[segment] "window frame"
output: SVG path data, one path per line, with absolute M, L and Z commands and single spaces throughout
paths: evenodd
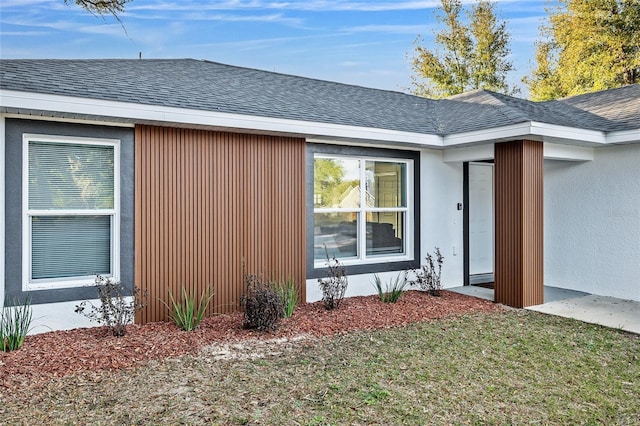
M 35 134 L 31 133 L 24 133 L 22 139 L 22 252 L 22 290 L 26 291 L 81 287 L 94 284 L 95 276 L 83 276 L 58 278 L 32 279 L 32 216 L 65 216 L 69 217 L 86 216 L 109 216 L 111 220 L 110 274 L 105 275 L 118 282 L 120 278 L 120 152 L 121 140 L 115 139 Z M 113 209 L 29 209 L 29 146 L 30 142 L 77 145 L 102 146 L 108 146 L 113 148 L 113 172 L 114 176 L 113 189 Z
M 415 238 L 413 231 L 416 211 L 415 209 L 414 176 L 415 159 L 395 156 L 356 154 L 345 154 L 320 151 L 312 153 L 312 161 L 314 165 L 317 158 L 359 160 L 360 208 L 335 208 L 315 207 L 315 202 L 312 206 L 314 220 L 312 238 L 314 242 L 313 263 L 315 269 L 326 267 L 326 259 L 315 259 L 315 213 L 356 213 L 358 218 L 357 235 L 357 257 L 351 257 L 339 258 L 340 262 L 346 266 L 355 265 L 366 265 L 395 262 L 411 262 L 415 260 L 414 248 Z M 366 162 L 405 163 L 405 182 L 403 182 L 406 201 L 406 205 L 397 207 L 366 207 L 366 191 L 362 190 L 366 183 Z M 378 213 L 380 212 L 403 212 L 404 216 L 402 233 L 403 237 L 403 254 L 367 254 L 367 222 L 366 217 L 367 213 Z M 315 175 L 312 183 L 312 189 L 315 182 Z M 315 194 L 312 195 L 315 201 Z

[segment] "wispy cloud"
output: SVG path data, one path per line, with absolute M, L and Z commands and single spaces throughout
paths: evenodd
M 180 2 L 161 2 L 145 4 L 132 4 L 127 8 L 131 11 L 142 10 L 163 10 L 180 11 L 195 10 L 199 11 L 212 10 L 233 10 L 266 9 L 309 11 L 366 11 L 373 12 L 401 10 L 413 10 L 437 7 L 441 2 L 432 0 L 414 1 L 367 1 L 319 0 L 297 1 L 216 1 L 202 2 L 185 0 Z
M 0 31 L 0 37 L 17 36 L 45 36 L 51 32 L 43 31 Z
M 136 18 L 147 19 L 158 19 L 175 20 L 177 19 L 191 21 L 209 21 L 232 22 L 254 22 L 277 23 L 296 26 L 299 26 L 303 24 L 303 18 L 297 18 L 287 17 L 280 13 L 257 15 L 224 14 L 216 13 L 214 14 L 191 11 L 182 14 L 177 17 L 170 15 L 157 15 L 152 17 L 148 16 L 136 16 Z
M 23 8 L 28 6 L 43 5 L 50 5 L 56 0 L 3 0 L 2 5 L 2 9 L 6 10 L 14 7 L 18 7 Z
M 365 32 L 386 33 L 397 34 L 412 34 L 414 35 L 427 29 L 427 25 L 365 25 L 361 26 L 358 26 L 346 28 L 341 29 L 341 31 L 346 32 L 360 33 Z
M 337 64 L 337 66 L 342 67 L 349 68 L 358 67 L 362 65 L 362 62 L 350 61 L 345 61 Z

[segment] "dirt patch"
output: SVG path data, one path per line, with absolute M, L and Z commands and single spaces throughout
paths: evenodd
M 301 339 L 335 335 L 357 330 L 371 330 L 402 326 L 407 324 L 475 312 L 499 310 L 500 306 L 488 301 L 443 290 L 441 297 L 433 297 L 418 291 L 409 291 L 395 304 L 384 304 L 375 296 L 346 298 L 338 309 L 327 312 L 320 303 L 305 304 L 297 308 L 292 318 L 283 320 L 278 330 L 268 333 L 261 333 L 242 329 L 242 313 L 221 315 L 205 319 L 199 328 L 191 332 L 185 332 L 177 328 L 173 323 L 163 322 L 127 326 L 127 336 L 119 338 L 113 337 L 104 327 L 51 332 L 28 337 L 20 350 L 7 353 L 0 353 L 0 393 L 10 392 L 18 387 L 39 386 L 54 378 L 84 371 L 116 370 L 141 365 L 149 361 L 188 354 L 204 353 L 213 359 L 231 359 L 245 353 L 245 344 L 255 348 L 258 357 L 279 351 L 278 345 L 292 344 Z

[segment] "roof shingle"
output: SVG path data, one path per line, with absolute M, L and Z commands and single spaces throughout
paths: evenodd
M 0 88 L 19 91 L 170 107 L 376 128 L 427 134 L 443 135 L 490 128 L 531 121 L 603 131 L 627 130 L 640 127 L 640 84 L 617 89 L 548 102 L 533 102 L 483 90 L 478 90 L 441 100 L 433 100 L 402 93 L 368 88 L 227 65 L 213 62 L 189 59 L 125 60 L 44 60 L 26 59 L 22 60 L 0 60 Z

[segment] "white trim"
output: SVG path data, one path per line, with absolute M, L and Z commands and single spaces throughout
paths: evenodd
M 448 135 L 443 137 L 443 145 L 445 148 L 459 145 L 506 141 L 517 139 L 531 139 L 536 140 L 574 142 L 579 145 L 590 145 L 595 146 L 608 144 L 607 138 L 604 132 L 550 124 L 532 121 L 529 121 L 518 124 L 505 126 Z
M 494 144 L 487 144 L 483 145 L 478 145 L 469 147 L 457 148 L 449 148 L 444 150 L 443 157 L 443 161 L 446 163 L 467 162 L 476 161 L 490 160 L 494 158 Z
M 575 140 L 580 142 L 601 145 L 607 144 L 606 133 L 601 131 L 590 130 L 579 128 L 550 124 L 532 121 L 530 124 L 531 128 L 530 133 L 550 138 L 550 140 L 545 139 L 545 141 L 553 142 L 553 141 L 558 139 L 565 140 Z
M 607 135 L 607 142 L 611 144 L 632 143 L 636 143 L 640 142 L 640 128 L 637 129 L 629 130 L 612 132 Z
M 524 138 L 549 142 L 593 146 L 621 143 L 640 142 L 640 129 L 627 130 L 607 133 L 600 131 L 529 121 L 516 124 L 441 136 L 431 134 L 316 122 L 181 108 L 55 95 L 0 89 L 0 106 L 5 109 L 7 117 L 99 124 L 114 126 L 130 127 L 136 124 L 146 124 L 182 127 L 200 127 L 219 130 L 244 131 L 306 137 L 311 141 L 327 142 L 330 137 L 350 143 L 376 142 L 417 147 L 451 147 L 461 145 L 505 141 Z M 46 116 L 51 113 L 67 115 L 62 118 Z
M 524 122 L 524 123 L 487 129 L 471 131 L 448 135 L 443 137 L 443 147 L 449 147 L 472 143 L 480 143 L 489 141 L 504 140 L 511 140 L 515 138 L 520 138 L 524 135 L 530 134 L 530 122 Z
M 549 159 L 571 161 L 594 161 L 594 148 L 566 145 L 556 144 L 545 142 L 543 145 L 543 153 L 544 159 Z
M 62 117 L 58 117 L 42 115 L 38 115 L 13 113 L 6 113 L 5 118 L 26 119 L 62 123 L 83 124 L 114 127 L 131 128 L 135 128 L 135 123 L 131 122 L 106 121 L 102 121 L 98 119 Z
M 0 97 L 2 101 L 2 107 L 36 111 L 52 111 L 69 114 L 76 114 L 82 117 L 96 117 L 103 120 L 109 117 L 144 124 L 207 126 L 212 127 L 282 133 L 297 135 L 322 136 L 413 144 L 421 146 L 442 146 L 442 140 L 440 136 L 420 133 L 307 121 L 237 114 L 190 109 L 71 97 L 0 89 Z
M 0 309 L 4 308 L 5 284 L 5 226 L 6 222 L 5 207 L 5 176 L 6 172 L 5 159 L 5 115 L 0 113 Z
M 22 137 L 22 290 L 26 291 L 65 288 L 93 285 L 95 280 L 94 276 L 73 277 L 58 279 L 31 280 L 31 216 L 55 216 L 59 215 L 74 216 L 92 215 L 109 216 L 111 220 L 111 275 L 115 281 L 119 281 L 120 271 L 120 149 L 121 140 L 117 139 L 66 136 L 25 133 Z M 33 141 L 51 143 L 78 144 L 96 146 L 108 146 L 113 147 L 114 163 L 114 201 L 113 209 L 87 210 L 62 209 L 58 210 L 30 210 L 28 194 L 29 176 L 29 143 Z
M 571 145 L 550 143 L 551 142 L 543 142 L 543 155 L 545 159 L 563 160 L 570 161 L 592 161 L 594 158 L 594 148 Z M 448 163 L 471 162 L 489 160 L 494 159 L 494 143 L 460 148 L 448 148 L 444 150 L 443 157 L 443 162 Z

